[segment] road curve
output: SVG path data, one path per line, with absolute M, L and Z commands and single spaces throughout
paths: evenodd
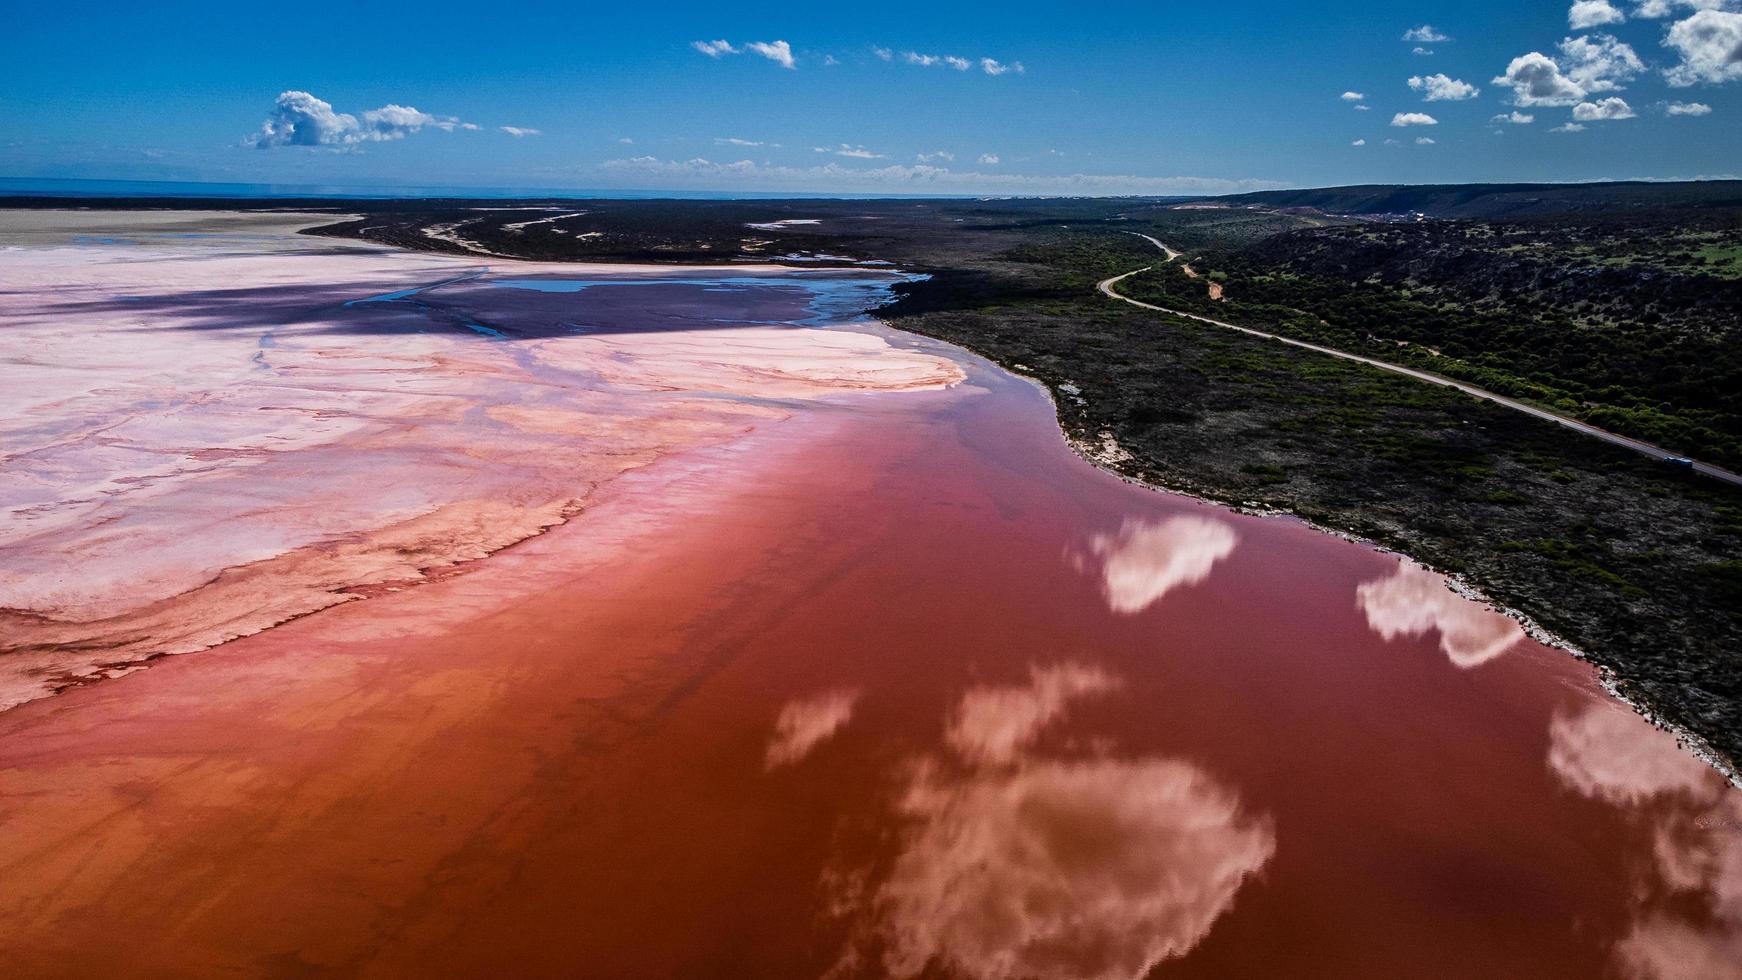
M 1656 445 L 1628 437 L 1450 378 L 1194 314 L 1162 307 L 1132 299 L 1117 292 L 1115 286 L 1122 280 L 1155 267 L 1147 266 L 1100 281 L 1097 286 L 1099 292 L 1111 298 L 1145 309 L 1195 321 L 1282 343 L 1460 391 L 1471 395 L 1657 459 L 1679 458 L 1680 454 Z M 1742 475 L 1708 463 L 1693 461 L 1693 471 L 1736 486 L 1742 486 Z M 1167 263 L 1171 263 L 1182 254 L 1150 236 L 1129 232 L 1154 244 L 1164 253 Z

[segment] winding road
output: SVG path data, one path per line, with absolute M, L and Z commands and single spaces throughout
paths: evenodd
M 1102 294 L 1137 307 L 1199 322 L 1278 342 L 1453 389 L 1562 426 L 1615 445 L 1658 459 L 1681 458 L 1679 454 L 1657 445 L 1631 438 L 1447 377 L 1182 311 L 1175 310 L 1139 301 L 1121 294 L 1114 287 L 1124 279 L 1155 268 L 1153 264 L 1103 280 L 1096 286 Z M 1708 463 L 1693 461 L 1692 468 L 1695 472 L 1741 487 L 1742 475 Z M 1163 252 L 1167 264 L 1177 259 L 1183 254 L 1147 234 L 1128 232 L 1150 242 Z

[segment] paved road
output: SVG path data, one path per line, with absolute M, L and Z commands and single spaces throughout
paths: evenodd
M 1659 446 L 1611 432 L 1578 420 L 1542 409 L 1454 379 L 1186 312 L 1169 309 L 1135 300 L 1118 293 L 1115 287 L 1120 281 L 1155 267 L 1147 266 L 1099 282 L 1097 289 L 1103 294 L 1138 307 L 1200 322 L 1377 368 L 1426 382 L 1456 389 L 1477 398 L 1487 400 L 1534 417 L 1549 421 L 1613 444 L 1659 459 L 1680 455 Z M 1694 461 L 1693 469 L 1697 472 L 1742 487 L 1742 475 L 1707 463 Z M 1150 236 L 1131 232 L 1159 247 L 1169 264 L 1182 254 Z

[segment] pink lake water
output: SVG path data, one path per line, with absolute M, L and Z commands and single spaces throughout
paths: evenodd
M 1257 517 L 1127 484 L 1086 464 L 1063 441 L 1044 393 L 954 348 L 859 324 L 833 326 L 957 364 L 965 380 L 944 389 L 843 392 L 805 399 L 714 393 L 764 408 L 740 436 L 677 450 L 601 484 L 578 516 L 450 576 L 343 604 L 223 645 L 0 713 L 0 960 L 23 976 L 241 975 L 1107 978 L 1168 977 L 1732 977 L 1742 975 L 1742 799 L 1718 774 L 1601 690 L 1593 671 L 1406 561 L 1284 519 Z M 469 283 L 422 296 L 448 313 L 466 311 L 511 335 L 565 320 L 620 323 L 618 364 L 641 344 L 683 344 L 686 319 L 743 293 L 671 284 L 552 292 Z

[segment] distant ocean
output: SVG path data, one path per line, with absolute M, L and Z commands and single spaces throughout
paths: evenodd
M 780 192 L 593 189 L 535 187 L 383 186 L 239 183 L 0 177 L 0 196 L 95 197 L 320 198 L 383 199 L 422 198 L 449 198 L 520 199 L 526 198 L 731 200 L 736 199 L 870 199 L 899 197 L 936 198 L 952 195 L 836 194 Z

